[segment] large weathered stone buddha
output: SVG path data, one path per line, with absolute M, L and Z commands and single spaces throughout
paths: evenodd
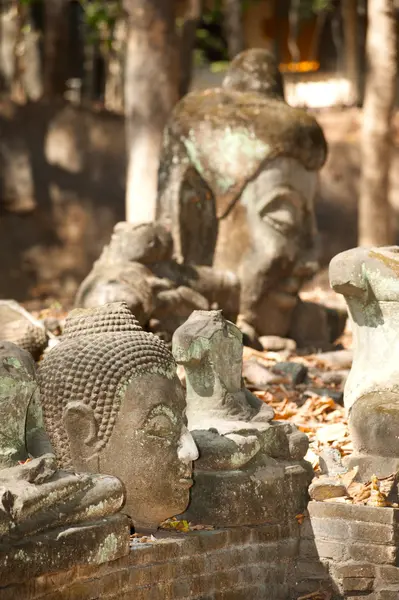
M 200 456 L 194 465 L 194 485 L 191 492 L 191 501 L 185 516 L 194 522 L 214 524 L 218 526 L 260 524 L 267 521 L 280 522 L 293 517 L 305 508 L 307 500 L 307 488 L 313 476 L 312 467 L 303 459 L 308 449 L 308 438 L 291 424 L 273 421 L 274 411 L 242 386 L 242 334 L 235 325 L 224 319 L 220 311 L 196 311 L 173 335 L 173 353 L 177 363 L 184 366 L 186 378 L 188 427 L 198 447 Z
M 352 326 L 354 351 L 353 364 L 345 387 L 344 402 L 349 415 L 349 424 L 355 452 L 349 458 L 349 465 L 359 465 L 359 475 L 362 480 L 369 480 L 373 473 L 379 477 L 387 476 L 399 469 L 399 363 L 398 359 L 399 345 L 399 246 L 376 248 L 356 248 L 339 254 L 330 262 L 330 284 L 336 292 L 343 294 L 347 303 Z
M 87 308 L 100 306 L 110 302 L 125 302 L 143 327 L 150 325 L 151 330 L 164 336 L 169 342 L 175 329 L 185 321 L 194 309 L 208 309 L 216 305 L 224 310 L 228 317 L 235 320 L 238 314 L 239 302 L 239 281 L 233 272 L 219 270 L 206 266 L 180 265 L 173 258 L 173 242 L 171 234 L 160 223 L 148 223 L 137 225 L 121 222 L 116 225 L 109 245 L 105 247 L 100 257 L 89 274 L 79 287 L 74 306 Z
M 43 426 L 39 389 L 36 379 L 36 366 L 30 354 L 9 342 L 0 342 L 0 551 L 0 556 L 4 549 L 3 545 L 25 540 L 28 536 L 59 528 L 83 525 L 114 514 L 122 508 L 124 501 L 124 487 L 116 477 L 62 471 L 58 470 L 52 447 Z
M 300 344 L 314 343 L 322 330 L 323 343 L 330 342 L 338 334 L 334 315 L 316 305 L 305 305 L 299 301 L 298 293 L 303 283 L 317 271 L 316 230 L 314 203 L 318 172 L 326 160 L 327 148 L 323 132 L 313 117 L 301 109 L 292 108 L 284 101 L 282 79 L 273 56 L 267 50 L 251 49 L 238 55 L 232 62 L 224 79 L 222 88 L 190 93 L 177 104 L 165 130 L 159 172 L 158 218 L 171 228 L 177 260 L 191 264 L 205 264 L 235 271 L 241 280 L 240 327 L 253 338 L 255 334 L 293 337 Z
M 161 521 L 185 509 L 189 499 L 189 489 L 192 484 L 192 462 L 198 455 L 195 444 L 185 425 L 185 397 L 183 388 L 176 374 L 176 365 L 171 353 L 159 338 L 143 331 L 125 303 L 112 303 L 95 309 L 76 309 L 69 314 L 61 341 L 47 356 L 41 364 L 39 374 L 45 423 L 59 462 L 63 466 L 94 472 L 107 473 L 118 476 L 125 484 L 127 496 L 124 512 L 130 515 L 137 530 L 156 529 Z

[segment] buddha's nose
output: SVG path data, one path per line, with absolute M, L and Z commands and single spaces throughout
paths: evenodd
M 181 462 L 188 464 L 198 459 L 199 455 L 198 449 L 196 445 L 192 436 L 185 425 L 184 427 L 183 425 L 180 437 L 178 447 L 178 457 Z

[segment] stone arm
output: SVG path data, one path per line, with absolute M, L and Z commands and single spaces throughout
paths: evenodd
M 259 452 L 261 445 L 256 435 L 250 435 L 246 436 L 233 433 L 225 435 L 220 435 L 215 428 L 207 430 L 200 430 L 191 432 L 198 448 L 200 456 L 196 462 L 196 469 L 205 471 L 222 470 L 232 470 L 241 468 L 246 464 Z

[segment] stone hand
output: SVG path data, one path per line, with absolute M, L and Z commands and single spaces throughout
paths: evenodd
M 49 480 L 53 476 L 57 469 L 55 456 L 52 454 L 46 454 L 41 457 L 35 458 L 23 464 L 1 470 L 0 473 L 0 485 L 3 483 L 13 481 L 25 481 L 28 483 L 39 485 Z

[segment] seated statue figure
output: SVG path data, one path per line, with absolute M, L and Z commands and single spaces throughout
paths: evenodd
M 354 353 L 352 367 L 345 386 L 344 401 L 349 418 L 349 426 L 355 452 L 346 459 L 350 467 L 358 466 L 358 478 L 368 482 L 373 474 L 383 478 L 399 470 L 399 363 L 398 359 L 399 341 L 399 246 L 377 248 L 355 248 L 339 254 L 332 259 L 329 272 L 331 286 L 337 292 L 343 294 L 347 303 L 352 326 Z
M 196 446 L 185 425 L 185 397 L 183 388 L 176 374 L 176 364 L 171 353 L 157 336 L 143 331 L 125 303 L 111 303 L 94 309 L 75 309 L 68 316 L 60 343 L 52 349 L 42 362 L 39 371 L 45 424 L 60 464 L 64 467 L 115 475 L 125 483 L 127 496 L 124 510 L 131 518 L 137 531 L 155 530 L 161 521 L 184 510 L 189 502 L 189 489 L 192 484 L 192 462 L 198 455 Z
M 190 93 L 177 104 L 165 130 L 160 162 L 158 194 L 158 219 L 171 228 L 177 260 L 190 264 L 203 264 L 232 270 L 238 274 L 241 284 L 240 314 L 239 327 L 252 339 L 266 334 L 293 338 L 301 345 L 319 344 L 326 346 L 342 332 L 345 321 L 319 305 L 300 302 L 298 293 L 303 283 L 314 275 L 318 267 L 317 238 L 314 203 L 318 174 L 326 159 L 327 147 L 323 132 L 314 118 L 305 111 L 291 107 L 284 101 L 282 79 L 273 56 L 267 50 L 249 49 L 238 55 L 232 62 L 220 88 Z
M 192 489 L 190 505 L 184 516 L 192 521 L 220 526 L 239 525 L 254 525 L 266 522 L 281 522 L 293 517 L 305 508 L 307 501 L 307 488 L 313 476 L 313 471 L 309 463 L 303 460 L 308 448 L 308 438 L 291 424 L 273 421 L 274 411 L 245 388 L 242 382 L 242 334 L 236 326 L 224 319 L 220 311 L 196 311 L 173 335 L 173 353 L 177 363 L 185 367 L 188 427 L 198 447 L 200 455 L 194 466 L 194 485 Z
M 153 332 L 161 335 L 168 342 L 176 328 L 184 322 L 194 309 L 208 309 L 215 306 L 223 309 L 228 317 L 235 320 L 238 313 L 240 289 L 238 279 L 233 272 L 219 270 L 206 266 L 180 265 L 173 258 L 173 242 L 171 234 L 159 223 L 133 224 L 122 222 L 116 225 L 109 245 L 105 247 L 100 257 L 79 288 L 75 301 L 75 307 L 91 308 L 114 302 L 125 302 L 142 326 L 149 326 Z
M 72 525 L 85 524 L 116 513 L 123 507 L 125 493 L 123 485 L 116 477 L 62 471 L 57 468 L 55 456 L 43 425 L 38 384 L 36 380 L 36 366 L 30 354 L 12 343 L 5 341 L 0 343 L 0 542 L 9 544 L 35 534 Z

